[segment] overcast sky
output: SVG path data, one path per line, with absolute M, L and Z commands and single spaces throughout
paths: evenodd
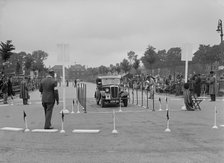
M 0 41 L 12 40 L 17 52 L 24 51 L 30 53 L 35 50 L 43 50 L 50 54 L 45 64 L 53 66 L 58 63 L 57 55 L 58 53 L 57 44 L 62 43 L 69 44 L 70 64 L 78 63 L 90 67 L 97 67 L 101 65 L 107 66 L 121 62 L 123 58 L 127 58 L 127 52 L 134 51 L 140 58 L 144 53 L 148 45 L 152 45 L 157 50 L 168 49 L 172 47 L 179 47 L 185 43 L 193 43 L 196 50 L 199 44 L 208 44 L 212 45 L 220 43 L 220 36 L 216 31 L 219 18 L 224 21 L 224 0 L 0 0 Z

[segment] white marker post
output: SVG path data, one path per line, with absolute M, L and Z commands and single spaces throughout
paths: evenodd
M 159 111 L 162 111 L 161 98 L 159 96 Z
M 181 61 L 185 61 L 185 83 L 187 83 L 188 75 L 188 62 L 191 61 L 192 61 L 193 55 L 193 45 L 190 43 L 186 43 L 182 45 L 181 52 Z
M 62 124 L 61 128 L 60 133 L 65 133 L 64 126 L 64 114 L 62 110 L 62 118 L 61 122 Z
M 65 101 L 66 96 L 65 98 L 66 93 L 65 89 L 66 85 L 65 76 L 65 63 L 68 62 L 69 62 L 68 46 L 68 44 L 59 44 L 57 45 L 59 50 L 58 59 L 59 62 L 62 62 L 62 79 L 63 95 L 63 108 L 60 113 L 62 113 L 62 110 L 64 114 L 68 114 L 69 112 L 70 111 L 66 109 L 66 99 Z
M 170 120 L 169 115 L 169 109 L 165 110 L 167 111 L 167 129 L 166 127 L 165 132 L 171 132 L 170 128 L 169 127 L 169 118 Z
M 81 113 L 80 112 L 80 108 L 79 110 L 80 105 L 78 99 L 77 101 L 77 114 Z
M 74 100 L 73 98 L 72 107 L 72 112 L 70 113 L 74 114 Z
M 30 131 L 28 128 L 27 120 L 25 111 L 23 111 L 23 114 L 25 126 L 25 130 L 23 131 L 28 132 Z
M 214 119 L 214 126 L 211 128 L 215 129 L 219 128 L 217 126 L 217 110 L 215 105 Z
M 113 108 L 113 128 L 112 132 L 113 134 L 117 134 L 118 132 L 116 129 L 115 115 L 115 110 Z
M 181 52 L 181 61 L 185 61 L 185 83 L 187 83 L 188 75 L 188 61 L 192 61 L 193 55 L 193 45 L 189 43 L 186 43 L 182 45 Z M 181 108 L 181 110 L 186 110 L 186 108 L 185 103 Z

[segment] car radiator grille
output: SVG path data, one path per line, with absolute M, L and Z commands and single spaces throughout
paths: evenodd
M 117 98 L 118 96 L 118 87 L 110 87 L 111 91 L 111 97 L 113 98 Z

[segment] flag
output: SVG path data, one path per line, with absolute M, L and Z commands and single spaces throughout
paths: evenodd
M 62 120 L 64 123 L 64 114 L 62 110 Z
M 169 120 L 169 110 L 167 110 L 167 120 Z
M 23 116 L 25 122 L 26 115 L 25 111 L 23 111 Z

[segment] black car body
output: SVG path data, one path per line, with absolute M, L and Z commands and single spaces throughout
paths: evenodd
M 106 104 L 113 103 L 118 104 L 123 103 L 123 104 L 126 108 L 128 104 L 128 99 L 129 95 L 127 91 L 123 90 L 125 89 L 121 87 L 121 76 L 101 76 L 96 79 L 96 90 L 95 95 L 96 101 L 99 106 L 100 103 L 103 108 Z

